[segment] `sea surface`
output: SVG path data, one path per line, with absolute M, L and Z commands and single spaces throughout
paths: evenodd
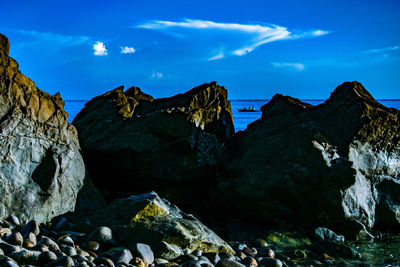
M 246 129 L 247 125 L 252 122 L 260 118 L 261 116 L 260 108 L 270 100 L 231 100 L 231 105 L 233 117 L 234 122 L 235 130 L 238 131 Z M 71 123 L 74 118 L 84 106 L 87 100 L 65 100 L 65 109 L 69 114 L 69 120 Z M 400 99 L 382 99 L 377 101 L 388 107 L 392 107 L 400 109 Z M 320 99 L 305 99 L 301 101 L 309 103 L 313 105 L 317 105 L 322 103 L 326 100 Z M 255 107 L 253 108 L 259 112 L 239 112 L 238 109 L 248 108 L 250 107 Z

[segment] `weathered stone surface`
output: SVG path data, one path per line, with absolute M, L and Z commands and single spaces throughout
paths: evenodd
M 219 162 L 219 158 L 224 152 L 223 144 L 234 132 L 230 104 L 227 98 L 227 90 L 213 82 L 208 84 L 204 84 L 189 91 L 169 98 L 155 99 L 141 92 L 139 88 L 133 87 L 124 92 L 122 86 L 89 101 L 73 121 L 78 131 L 85 161 L 94 184 L 102 191 L 112 196 L 116 196 L 122 192 L 122 196 L 127 196 L 133 193 L 141 193 L 153 190 L 159 191 L 169 199 L 176 201 L 181 205 L 185 205 L 196 200 L 210 203 L 195 196 L 210 194 L 209 185 L 215 183 L 215 171 Z M 191 201 L 185 201 L 190 195 Z
M 243 217 L 265 221 L 284 220 L 307 225 L 330 225 L 341 224 L 348 219 L 360 221 L 370 229 L 377 223 L 387 228 L 398 228 L 400 220 L 400 177 L 400 111 L 380 105 L 359 82 L 347 82 L 337 87 L 326 102 L 317 106 L 313 106 L 287 96 L 275 95 L 262 109 L 262 118 L 248 126 L 246 130 L 236 135 L 230 145 L 231 159 L 226 165 L 225 179 L 219 184 L 224 203 L 229 202 Z
M 53 96 L 37 88 L 33 82 L 18 70 L 18 63 L 8 55 L 9 45 L 7 38 L 0 34 L 0 184 L 0 219 L 15 214 L 23 223 L 33 219 L 40 223 L 47 221 L 56 216 L 74 209 L 77 195 L 82 186 L 85 175 L 85 167 L 81 156 L 76 129 L 67 122 L 68 115 L 63 109 L 64 104 L 59 93 Z
M 171 204 L 166 200 L 159 197 L 155 192 L 143 194 L 122 199 L 114 200 L 107 208 L 99 210 L 97 213 L 88 218 L 95 226 L 106 226 L 111 228 L 113 233 L 113 237 L 119 245 L 132 248 L 137 247 L 137 243 L 141 242 L 147 244 L 153 249 L 155 257 L 159 257 L 174 254 L 175 257 L 181 253 L 171 253 L 165 249 L 167 246 L 183 248 L 188 248 L 192 250 L 200 249 L 205 252 L 221 252 L 223 251 L 233 253 L 233 249 L 211 230 L 205 226 L 192 215 L 184 213 L 177 207 Z

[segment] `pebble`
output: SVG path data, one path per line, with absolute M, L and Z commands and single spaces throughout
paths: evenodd
M 61 251 L 63 252 L 68 256 L 72 256 L 70 257 L 77 255 L 77 252 L 75 248 L 70 246 L 65 246 L 63 247 L 62 247 Z
M 13 234 L 9 236 L 7 240 L 10 244 L 20 246 L 22 246 L 23 242 L 23 238 L 20 232 L 14 232 Z
M 232 246 L 233 250 L 237 251 L 235 252 L 239 251 L 243 251 L 244 248 L 248 246 L 247 245 L 242 243 L 236 243 Z
M 3 238 L 7 236 L 12 234 L 12 231 L 8 228 L 1 228 L 0 231 L 0 238 Z
M 23 226 L 20 232 L 24 237 L 30 233 L 32 233 L 37 236 L 38 234 L 39 236 L 40 230 L 39 225 L 36 220 L 31 220 Z
M 130 250 L 128 249 L 122 249 L 114 254 L 114 261 L 116 264 L 120 264 L 122 263 L 128 265 L 133 258 L 133 256 Z M 168 264 L 168 261 L 167 262 Z M 156 264 L 157 266 L 157 263 Z
M 74 262 L 72 258 L 68 256 L 62 256 L 56 259 L 53 263 L 52 261 L 52 266 L 56 266 L 71 267 L 75 266 Z
M 152 264 L 154 261 L 154 254 L 150 246 L 146 244 L 140 243 L 136 243 L 138 244 L 134 245 L 133 250 L 134 254 L 142 259 L 149 264 Z M 190 255 L 189 253 L 188 257 Z
M 34 233 L 30 232 L 29 234 L 24 237 L 24 239 L 23 243 L 24 247 L 29 248 L 31 248 L 37 245 L 37 241 L 36 236 Z
M 98 251 L 100 247 L 100 244 L 98 242 L 94 241 L 88 241 L 86 245 L 87 249 L 93 251 Z
M 216 264 L 220 259 L 220 255 L 219 257 L 218 253 L 213 252 L 209 252 L 207 253 L 203 253 L 203 256 L 208 258 L 209 260 L 212 264 Z
M 231 259 L 226 258 L 221 260 L 214 266 L 217 267 L 244 267 L 246 266 L 236 261 Z
M 157 258 L 154 260 L 154 264 L 157 266 L 163 264 L 167 264 L 169 263 L 168 260 L 166 260 L 161 258 Z
M 41 245 L 41 244 L 45 245 L 50 249 L 48 250 L 55 251 L 59 251 L 60 249 L 57 243 L 51 239 L 47 237 L 43 237 L 39 240 L 38 244 Z
M 57 242 L 59 246 L 65 245 L 67 246 L 74 247 L 75 245 L 75 244 L 72 238 L 68 235 L 64 235 L 59 238 Z
M 244 258 L 241 263 L 247 266 L 257 266 L 258 264 L 256 260 L 252 257 L 250 256 L 248 256 Z
M 12 215 L 10 215 L 6 220 L 10 222 L 16 226 L 20 226 L 20 222 L 19 220 L 16 216 Z
M 259 265 L 262 265 L 266 267 L 282 267 L 283 265 L 282 261 L 281 261 L 278 259 L 267 257 L 265 257 L 259 261 Z
M 243 252 L 248 255 L 253 257 L 257 255 L 257 249 L 253 247 L 247 247 L 247 246 L 243 248 Z
M 45 252 L 42 252 L 39 256 L 37 260 L 37 264 L 40 266 L 42 266 L 53 261 L 57 259 L 57 255 L 53 252 L 49 251 Z
M 196 250 L 194 250 L 191 254 L 197 257 L 203 256 L 202 255 L 202 251 L 198 249 Z
M 105 257 L 98 257 L 93 260 L 94 265 L 95 264 L 98 265 L 102 265 L 110 267 L 114 267 L 115 266 L 113 262 L 109 259 Z
M 94 230 L 93 231 L 89 236 L 88 239 L 90 241 L 95 241 L 100 243 L 100 244 L 110 240 L 112 239 L 112 230 L 108 227 L 102 226 L 104 227 L 99 227 Z

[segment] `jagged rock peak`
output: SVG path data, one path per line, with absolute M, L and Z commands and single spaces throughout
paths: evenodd
M 303 102 L 299 99 L 288 96 L 284 96 L 280 94 L 276 94 L 270 101 L 261 107 L 262 115 L 262 117 L 267 116 L 269 116 L 273 114 L 284 114 L 288 112 L 301 112 L 312 107 L 313 107 L 313 105 Z

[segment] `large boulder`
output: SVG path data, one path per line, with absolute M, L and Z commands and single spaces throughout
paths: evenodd
M 112 229 L 113 236 L 118 244 L 128 247 L 132 247 L 138 243 L 144 243 L 150 245 L 157 257 L 168 257 L 173 258 L 180 255 L 185 248 L 192 250 L 200 249 L 204 252 L 223 252 L 234 253 L 231 247 L 211 230 L 204 225 L 193 215 L 184 213 L 176 206 L 169 203 L 166 199 L 162 199 L 154 192 L 131 196 L 126 198 L 114 200 L 108 207 L 98 210 L 92 215 L 86 218 L 91 224 L 93 228 L 102 226 L 106 226 Z M 82 221 L 81 217 L 78 221 Z
M 110 198 L 122 197 L 135 193 L 141 193 L 153 190 L 160 192 L 167 198 L 185 207 L 189 206 L 195 199 L 207 202 L 210 194 L 209 186 L 216 183 L 215 172 L 221 158 L 224 154 L 224 144 L 234 133 L 230 103 L 227 99 L 227 90 L 213 82 L 196 87 L 185 93 L 168 98 L 154 99 L 150 96 L 145 94 L 137 87 L 130 88 L 124 92 L 123 86 L 90 100 L 72 122 L 77 128 L 85 162 L 95 185 Z
M 12 58 L 8 56 L 9 50 L 9 43 L 7 38 L 0 34 L 0 184 L 0 218 L 15 214 L 22 223 L 34 219 L 40 222 L 45 222 L 58 215 L 74 209 L 77 195 L 83 184 L 85 176 L 85 166 L 80 151 L 76 129 L 67 120 L 69 115 L 63 110 L 64 104 L 59 93 L 51 95 L 37 88 L 33 82 L 18 70 L 18 63 Z
M 357 82 L 347 82 L 337 87 L 326 102 L 316 107 L 287 96 L 275 95 L 262 109 L 262 118 L 248 126 L 246 130 L 237 134 L 230 144 L 231 158 L 225 167 L 225 177 L 219 186 L 223 203 L 232 203 L 232 208 L 245 218 L 268 222 L 283 220 L 306 225 L 338 225 L 355 219 L 370 228 L 376 224 L 387 228 L 400 228 L 400 114 L 399 110 L 381 105 Z

